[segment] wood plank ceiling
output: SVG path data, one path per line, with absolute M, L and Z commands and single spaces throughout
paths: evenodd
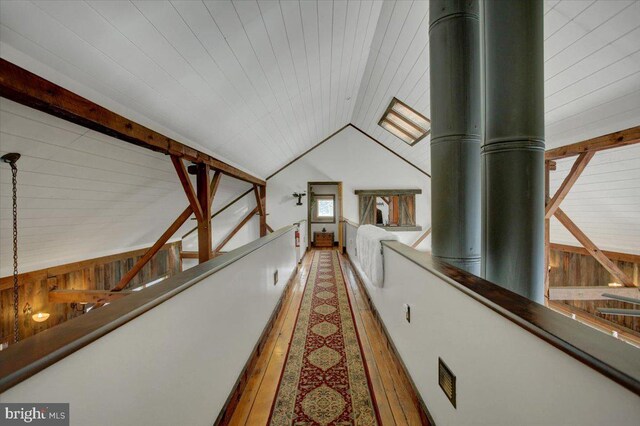
M 430 171 L 428 138 L 411 147 L 376 125 L 394 95 L 429 118 L 428 1 L 160 1 L 0 1 L 0 56 L 135 121 L 263 177 L 268 175 L 341 127 L 351 122 L 424 170 Z M 45 227 L 51 241 L 66 235 L 64 245 L 79 244 L 89 253 L 152 242 L 142 234 L 157 235 L 185 204 L 167 158 L 110 140 L 102 146 L 97 142 L 108 138 L 2 100 L 1 153 L 16 149 L 25 155 L 23 179 L 25 184 L 22 216 L 34 230 L 24 231 L 25 244 L 41 248 L 30 257 L 52 252 L 35 226 Z M 579 1 L 545 1 L 545 56 L 547 147 L 555 147 L 640 124 L 640 2 L 599 0 Z M 640 247 L 636 240 L 617 237 L 629 222 L 638 223 L 637 215 L 621 215 L 624 210 L 640 211 L 637 183 L 640 151 L 631 147 L 622 154 L 597 154 L 562 207 L 602 248 Z M 596 203 L 590 203 L 586 185 L 605 189 L 605 180 L 630 182 L 628 187 L 618 186 L 615 192 L 601 191 L 602 203 L 618 207 L 617 230 L 598 233 L 586 225 L 595 220 Z M 2 168 L 1 250 L 6 253 L 9 223 L 8 172 Z M 172 206 L 159 215 L 156 223 L 143 225 L 143 210 L 152 206 Z M 564 164 L 560 161 L 551 188 L 563 177 Z M 565 241 L 557 225 L 552 231 L 553 241 Z M 624 192 L 628 198 L 624 208 L 615 198 Z M 100 245 L 108 232 L 115 237 Z M 93 177 L 85 170 L 96 165 Z M 121 220 L 131 226 L 114 225 Z M 608 161 L 617 155 L 627 158 Z
M 62 75 L 78 82 L 72 90 L 99 103 L 93 90 L 117 103 L 110 108 L 126 116 L 133 110 L 143 117 L 131 117 L 152 128 L 165 128 L 198 149 L 216 154 L 259 175 L 266 176 L 336 130 L 349 122 L 381 6 L 381 2 L 272 2 L 239 1 L 151 2 L 145 1 L 117 2 L 38 1 L 34 2 L 3 2 L 0 6 L 0 37 L 3 57 L 65 87 L 70 82 L 61 80 Z M 26 61 L 23 54 L 42 65 L 38 68 Z
M 547 149 L 560 146 L 624 129 L 640 124 L 640 15 L 640 2 L 599 0 L 571 1 L 544 1 L 545 61 L 545 112 Z M 387 2 L 383 5 L 352 118 L 352 122 L 398 153 L 430 172 L 429 137 L 411 147 L 377 125 L 391 98 L 395 96 L 426 116 L 430 115 L 428 23 L 428 2 L 421 1 Z

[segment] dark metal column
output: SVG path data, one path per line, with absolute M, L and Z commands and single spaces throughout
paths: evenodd
M 544 90 L 543 57 L 543 0 L 485 0 L 483 10 L 485 105 L 485 136 L 482 148 L 483 192 L 482 269 L 486 279 L 540 303 L 544 302 Z
M 432 0 L 430 4 L 430 90 L 432 126 L 431 133 L 431 155 L 432 243 L 432 252 L 435 257 L 475 274 L 480 275 L 481 233 L 480 146 L 482 133 L 479 16 L 479 0 Z

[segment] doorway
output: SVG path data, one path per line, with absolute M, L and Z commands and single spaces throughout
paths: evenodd
M 320 182 L 308 182 L 307 189 L 309 196 L 307 205 L 308 215 L 308 241 L 310 246 L 315 246 L 314 233 L 319 233 L 328 234 L 333 233 L 334 241 L 337 245 L 339 250 L 343 251 L 343 209 L 342 182 L 332 181 L 324 181 Z

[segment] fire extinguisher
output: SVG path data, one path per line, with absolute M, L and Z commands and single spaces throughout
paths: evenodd
M 300 247 L 300 234 L 299 230 L 296 230 L 295 233 L 295 247 Z

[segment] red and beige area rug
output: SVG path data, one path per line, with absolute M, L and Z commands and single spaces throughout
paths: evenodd
M 353 314 L 337 252 L 332 250 L 315 252 L 299 311 L 270 419 L 270 425 L 376 425 L 380 423 L 359 338 L 355 326 Z

